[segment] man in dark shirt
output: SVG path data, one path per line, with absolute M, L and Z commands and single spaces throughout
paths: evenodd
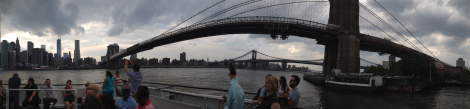
M 10 95 L 9 102 L 10 106 L 13 101 L 14 105 L 12 105 L 16 108 L 14 109 L 20 109 L 19 102 L 19 92 L 17 91 L 9 91 L 9 97 Z M 9 79 L 9 84 L 8 82 L 9 89 L 19 89 L 20 83 L 21 83 L 21 79 L 19 78 L 17 73 L 14 73 L 12 78 Z

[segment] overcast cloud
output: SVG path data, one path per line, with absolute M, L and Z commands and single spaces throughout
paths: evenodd
M 28 41 L 32 41 L 37 48 L 42 44 L 47 45 L 47 51 L 56 53 L 56 37 L 62 37 L 62 53 L 74 52 L 74 40 L 80 40 L 81 54 L 82 58 L 87 57 L 94 57 L 99 61 L 101 56 L 105 55 L 107 44 L 118 43 L 121 48 L 126 48 L 160 34 L 200 11 L 220 0 L 138 0 L 132 1 L 120 0 L 1 0 L 1 40 L 15 41 L 18 36 L 23 50 L 25 49 Z M 412 32 L 424 45 L 440 59 L 449 64 L 454 65 L 460 56 L 465 60 L 469 60 L 470 51 L 466 50 L 470 45 L 470 14 L 469 0 L 376 0 L 381 4 Z M 212 61 L 238 57 L 253 49 L 272 56 L 291 59 L 306 60 L 323 59 L 324 45 L 317 45 L 315 40 L 292 36 L 287 40 L 273 40 L 267 35 L 242 34 L 209 37 L 189 40 L 157 47 L 148 51 L 138 53 L 138 57 L 153 58 L 179 58 L 179 53 L 187 52 L 187 59 L 208 59 Z M 388 55 L 379 56 L 377 53 L 361 51 L 361 58 L 377 63 L 388 60 Z M 359 0 L 365 5 L 374 10 L 382 8 L 372 0 Z M 315 70 L 321 70 L 321 66 L 310 66 Z M 411 40 L 426 52 L 416 40 Z

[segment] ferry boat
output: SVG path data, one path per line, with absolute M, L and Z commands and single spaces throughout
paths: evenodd
M 200 94 L 193 93 L 180 91 L 165 89 L 163 88 L 168 88 L 168 86 L 164 87 L 149 87 L 150 96 L 149 97 L 153 106 L 157 109 L 219 109 L 223 108 L 223 97 L 219 96 Z M 39 98 L 43 98 L 47 96 L 46 91 L 53 90 L 57 92 L 57 103 L 52 105 L 54 109 L 65 109 L 65 105 L 64 98 L 63 94 L 58 92 L 68 90 L 66 89 L 13 89 L 16 90 L 20 90 L 19 98 L 20 98 L 19 103 L 21 108 L 21 103 L 24 99 L 26 95 L 26 90 L 35 90 L 39 92 L 38 94 Z M 80 97 L 84 97 L 85 95 L 86 89 L 67 89 L 75 91 L 75 96 L 76 104 L 75 109 L 80 109 L 81 103 L 78 99 Z M 244 109 L 253 109 L 256 107 L 252 103 L 251 99 L 245 99 L 244 104 Z M 7 97 L 7 104 L 0 104 L 0 108 L 4 109 L 7 107 L 9 99 Z M 9 89 L 3 89 L 3 92 L 8 96 Z M 116 103 L 120 97 L 116 97 L 116 93 L 114 98 Z M 40 108 L 43 109 L 42 102 L 41 100 Z M 28 108 L 33 108 L 32 105 L 29 105 Z M 103 92 L 98 92 L 101 93 Z
M 333 73 L 333 75 L 332 75 L 325 80 L 325 86 L 328 87 L 340 89 L 344 90 L 348 90 L 362 92 L 372 93 L 377 92 L 384 91 L 386 88 L 383 83 L 383 77 L 379 76 L 375 76 L 371 73 Z M 337 70 L 336 70 L 336 72 L 341 72 Z

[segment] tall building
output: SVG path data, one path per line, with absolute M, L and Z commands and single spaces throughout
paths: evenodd
M 94 65 L 94 59 L 91 57 L 86 57 L 88 58 L 84 58 L 83 63 L 83 65 L 87 66 L 88 65 L 89 66 Z
M 134 60 L 138 59 L 137 56 L 137 52 L 136 54 L 132 54 L 130 58 L 130 60 Z
M 19 56 L 20 56 L 19 60 L 20 58 L 19 62 L 21 63 L 25 62 L 23 63 L 28 63 L 29 61 L 28 60 L 29 54 L 27 50 L 23 50 L 22 53 L 21 51 Z
M 69 53 L 63 53 L 63 59 L 67 59 L 69 55 L 67 54 Z
M 49 65 L 48 52 L 43 49 L 42 50 L 43 54 L 42 55 L 42 61 L 43 61 L 42 65 L 48 66 Z
M 9 63 L 9 68 L 13 69 L 14 67 L 15 69 L 16 63 L 16 51 L 14 50 L 10 50 L 9 53 L 9 61 L 8 59 Z
M 461 58 L 459 58 L 456 63 L 457 68 L 458 67 L 462 67 L 460 68 L 465 69 L 465 61 Z
M 2 68 L 4 68 L 8 67 L 8 63 L 9 59 L 8 56 L 9 58 L 9 52 L 10 48 L 9 46 L 10 44 L 6 41 L 8 40 L 3 40 L 1 44 L 2 45 L 1 52 L 2 50 L 1 60 L 1 64 L 0 64 Z
M 16 40 L 15 50 L 16 54 L 15 52 L 16 56 L 16 62 L 18 63 L 20 60 L 20 55 L 19 57 L 21 48 L 19 41 L 18 36 Z
M 106 56 L 101 56 L 101 62 L 103 62 L 107 61 L 106 58 Z
M 9 44 L 10 50 L 15 50 L 15 46 L 16 46 L 15 42 L 11 41 L 13 42 L 10 42 L 10 46 Z
M 57 39 L 57 60 L 61 60 L 61 56 L 62 58 L 61 53 L 62 53 L 61 50 L 61 39 L 59 39 L 61 38 Z
M 184 52 L 182 53 L 180 53 L 180 62 L 186 62 L 186 53 Z
M 383 67 L 386 69 L 390 69 L 391 66 L 389 66 L 390 62 L 388 61 L 383 61 Z
M 42 49 L 38 48 L 35 48 L 31 49 L 31 64 L 34 64 L 39 66 L 42 65 L 43 61 L 43 53 Z
M 30 41 L 28 41 L 27 46 L 27 47 L 28 52 L 32 52 L 30 50 L 34 48 L 34 43 Z
M 75 44 L 74 55 L 73 61 L 76 66 L 77 66 L 81 65 L 79 64 L 80 56 L 80 49 L 79 45 L 80 47 L 79 40 L 75 40 Z
M 68 56 L 68 58 L 72 59 L 71 55 L 71 51 L 69 51 Z
M 48 53 L 49 65 L 50 66 L 54 66 L 55 64 L 55 58 L 54 58 L 52 53 Z
M 158 65 L 158 59 L 154 58 L 153 59 L 149 59 L 149 65 Z
M 46 49 L 46 45 L 41 44 L 43 45 L 40 46 L 42 47 L 40 48 L 45 50 Z
M 162 61 L 162 65 L 170 65 L 170 58 L 163 58 Z

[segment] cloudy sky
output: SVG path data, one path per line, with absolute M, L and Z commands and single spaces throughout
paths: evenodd
M 39 48 L 41 44 L 47 45 L 47 51 L 56 53 L 56 41 L 58 37 L 62 37 L 62 52 L 74 51 L 74 40 L 80 40 L 81 57 L 94 57 L 99 61 L 101 56 L 105 55 L 108 44 L 118 43 L 121 48 L 127 48 L 135 44 L 159 35 L 187 18 L 212 5 L 219 0 L 135 0 L 131 1 L 125 0 L 1 0 L 1 40 L 15 41 L 18 36 L 23 51 L 26 49 L 27 41 L 32 41 L 35 47 Z M 378 0 L 383 6 L 399 20 L 437 57 L 447 63 L 454 65 L 459 57 L 469 61 L 470 52 L 466 48 L 470 46 L 470 13 L 470 0 Z M 300 60 L 323 59 L 324 45 L 317 45 L 315 40 L 292 36 L 287 41 L 277 40 L 272 40 L 268 35 L 235 34 L 209 37 L 189 40 L 162 46 L 144 52 L 138 53 L 138 57 L 155 58 L 160 59 L 164 57 L 179 58 L 179 53 L 187 52 L 187 59 L 208 59 L 212 61 L 238 57 L 253 49 L 272 56 Z M 361 58 L 377 63 L 388 60 L 388 55 L 380 56 L 376 53 L 361 51 Z M 366 0 L 360 1 L 371 9 L 378 8 L 377 5 L 372 5 L 376 1 Z M 321 70 L 320 66 L 310 66 L 315 70 Z

